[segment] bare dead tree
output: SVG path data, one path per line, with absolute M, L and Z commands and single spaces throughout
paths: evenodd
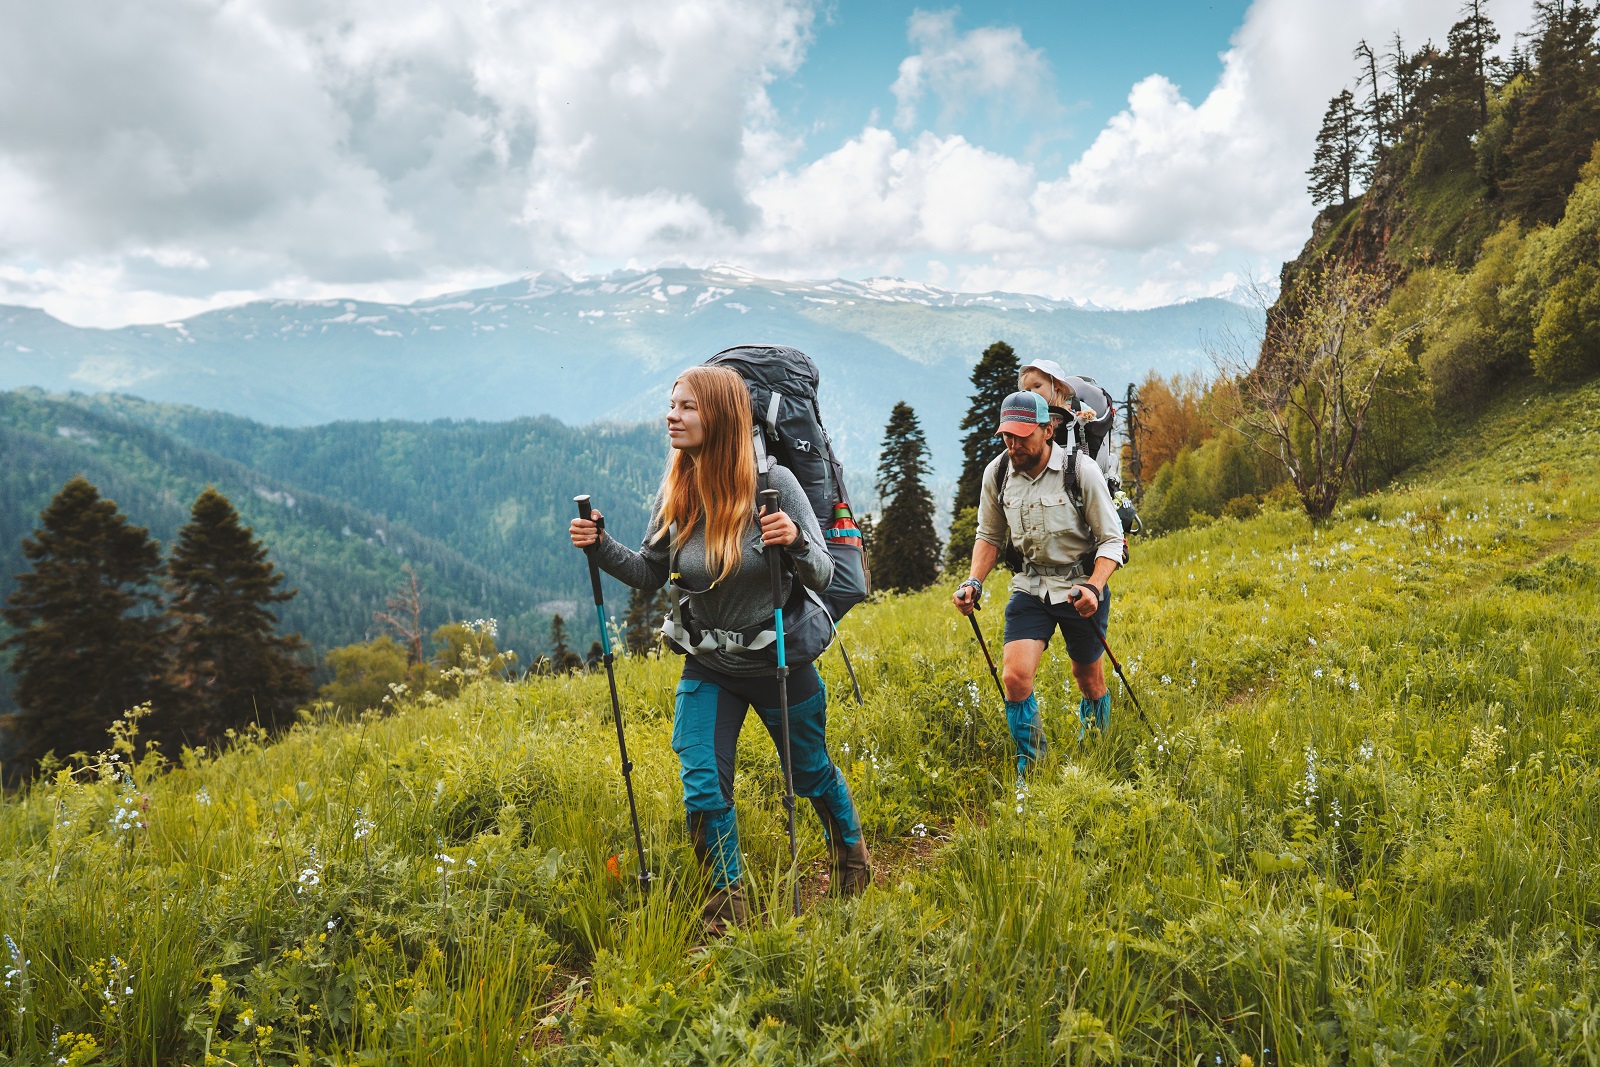
M 386 611 L 374 612 L 374 621 L 392 632 L 408 650 L 408 662 L 413 665 L 423 663 L 423 642 L 424 632 L 421 621 L 422 601 L 417 575 L 408 563 L 402 568 L 407 580 L 399 590 L 386 600 Z
M 1390 283 L 1381 273 L 1355 268 L 1335 267 L 1303 277 L 1269 312 L 1265 336 L 1252 367 L 1245 349 L 1236 345 L 1216 357 L 1221 369 L 1238 383 L 1238 405 L 1228 425 L 1283 466 L 1299 494 L 1309 517 L 1320 522 L 1331 515 L 1346 483 L 1370 407 L 1386 367 L 1410 335 L 1423 326 L 1420 322 L 1397 329 L 1378 320 Z

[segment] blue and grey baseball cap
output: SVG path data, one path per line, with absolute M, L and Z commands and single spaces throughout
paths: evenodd
M 1037 394 L 1029 391 L 1018 391 L 1007 396 L 1001 407 L 1000 423 L 997 432 L 1015 434 L 1021 436 L 1030 435 L 1038 425 L 1051 425 L 1051 417 L 1046 400 Z

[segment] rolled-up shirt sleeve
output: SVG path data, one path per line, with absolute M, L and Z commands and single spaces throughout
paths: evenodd
M 1008 525 L 1004 509 L 999 497 L 998 476 L 998 466 L 1002 457 L 997 457 L 985 469 L 982 477 L 978 513 L 977 538 L 1003 550 L 1009 538 Z

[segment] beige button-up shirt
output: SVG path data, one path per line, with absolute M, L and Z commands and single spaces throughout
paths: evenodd
M 984 471 L 978 516 L 978 538 L 1003 551 L 1008 538 L 1027 561 L 1046 568 L 1084 563 L 1083 578 L 1092 572 L 1094 558 L 1103 557 L 1122 563 L 1125 557 L 1124 533 L 1104 476 L 1095 462 L 1086 455 L 1080 456 L 1077 471 L 1084 507 L 1083 516 L 1068 495 L 1064 480 L 1064 464 L 1071 453 L 1054 442 L 1048 462 L 1035 478 L 1011 468 L 1006 481 L 1005 500 L 1001 501 L 997 482 L 1002 453 Z M 1012 577 L 1010 591 L 1027 593 L 1050 603 L 1065 603 L 1069 589 L 1084 580 L 1075 576 L 1017 573 Z

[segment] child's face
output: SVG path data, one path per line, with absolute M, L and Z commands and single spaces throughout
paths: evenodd
M 1056 403 L 1056 391 L 1054 381 L 1049 376 L 1033 367 L 1023 371 L 1020 379 L 1022 390 L 1033 392 L 1041 396 L 1050 404 Z

